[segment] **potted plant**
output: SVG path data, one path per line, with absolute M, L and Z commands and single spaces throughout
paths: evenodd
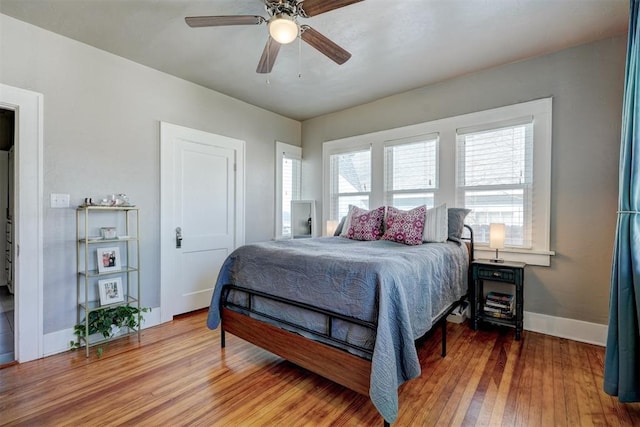
M 74 333 L 77 337 L 76 341 L 71 341 L 70 345 L 72 349 L 78 349 L 83 341 L 87 344 L 88 336 L 99 333 L 106 339 L 112 338 L 121 328 L 138 329 L 143 319 L 142 313 L 152 310 L 146 307 L 140 308 L 129 305 L 122 305 L 120 306 L 106 308 L 90 312 L 88 318 L 88 335 L 86 330 L 85 319 L 80 323 L 74 326 Z M 99 358 L 103 352 L 103 347 L 98 347 L 97 352 Z

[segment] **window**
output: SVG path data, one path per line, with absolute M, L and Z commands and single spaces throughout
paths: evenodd
M 520 123 L 506 124 L 502 126 L 494 125 L 487 129 L 459 130 L 457 136 L 458 204 L 472 210 L 465 222 L 472 227 L 475 233 L 475 241 L 480 244 L 489 242 L 489 223 L 504 223 L 506 227 L 505 247 L 531 248 L 532 194 L 533 175 L 532 170 L 533 146 L 533 128 L 532 117 L 527 117 Z
M 350 203 L 370 209 L 382 205 L 392 205 L 405 210 L 424 204 L 431 207 L 446 203 L 448 207 L 466 207 L 472 210 L 466 221 L 474 230 L 476 258 L 491 258 L 494 252 L 488 248 L 488 229 L 491 222 L 505 222 L 507 231 L 506 248 L 501 253 L 505 259 L 539 265 L 550 265 L 550 218 L 552 99 L 548 98 L 468 114 L 323 143 L 324 190 L 323 195 L 323 221 L 336 221 L 346 214 Z
M 383 204 L 392 205 L 401 209 L 410 209 L 424 204 L 433 208 L 437 186 L 437 134 L 384 142 L 380 144 L 367 144 L 366 148 L 355 149 L 351 151 L 329 154 L 329 195 L 330 203 L 328 220 L 338 220 L 347 214 L 349 205 L 354 205 L 365 209 Z M 372 182 L 384 179 L 384 195 L 381 186 L 372 194 Z M 384 168 L 372 169 L 374 157 L 381 159 L 383 155 Z M 384 169 L 384 176 L 380 175 Z
M 371 188 L 371 153 L 370 149 L 355 151 L 330 155 L 330 163 L 331 189 L 330 210 L 332 214 L 329 219 L 337 219 L 341 218 L 347 214 L 349 205 L 354 205 L 365 209 L 369 209 Z
M 437 187 L 437 136 L 431 136 L 416 138 L 416 141 L 393 143 L 386 143 L 384 148 L 385 204 L 393 206 L 403 210 L 408 210 L 423 205 L 429 208 L 434 207 L 435 191 Z
M 282 162 L 282 236 L 291 236 L 291 200 L 300 200 L 300 195 L 301 159 L 295 159 L 284 156 Z
M 301 194 L 301 148 L 276 141 L 276 237 L 281 238 L 291 237 L 291 200 L 300 200 Z

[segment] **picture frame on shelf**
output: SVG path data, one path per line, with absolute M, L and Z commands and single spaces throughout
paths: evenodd
M 98 281 L 100 304 L 101 306 L 105 305 L 112 304 L 124 301 L 124 290 L 122 282 L 122 278 L 116 278 L 104 279 Z
M 97 252 L 97 265 L 99 273 L 104 273 L 113 272 L 121 270 L 121 263 L 120 252 L 118 247 L 106 247 L 102 248 L 98 248 L 96 254 Z

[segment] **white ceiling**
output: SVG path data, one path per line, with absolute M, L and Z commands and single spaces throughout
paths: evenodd
M 267 25 L 191 28 L 184 23 L 184 16 L 249 14 L 267 16 L 261 0 L 0 0 L 0 12 L 187 80 L 296 120 L 304 120 L 468 73 L 625 33 L 628 25 L 629 0 L 367 0 L 311 18 L 301 20 L 331 39 L 354 56 L 340 67 L 306 44 L 293 43 L 282 47 L 271 75 L 257 74 L 255 70 L 267 38 Z

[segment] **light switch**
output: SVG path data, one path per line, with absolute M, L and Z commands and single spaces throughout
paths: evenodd
M 51 193 L 50 198 L 51 196 L 51 208 L 69 208 L 70 204 L 70 195 L 68 194 Z

